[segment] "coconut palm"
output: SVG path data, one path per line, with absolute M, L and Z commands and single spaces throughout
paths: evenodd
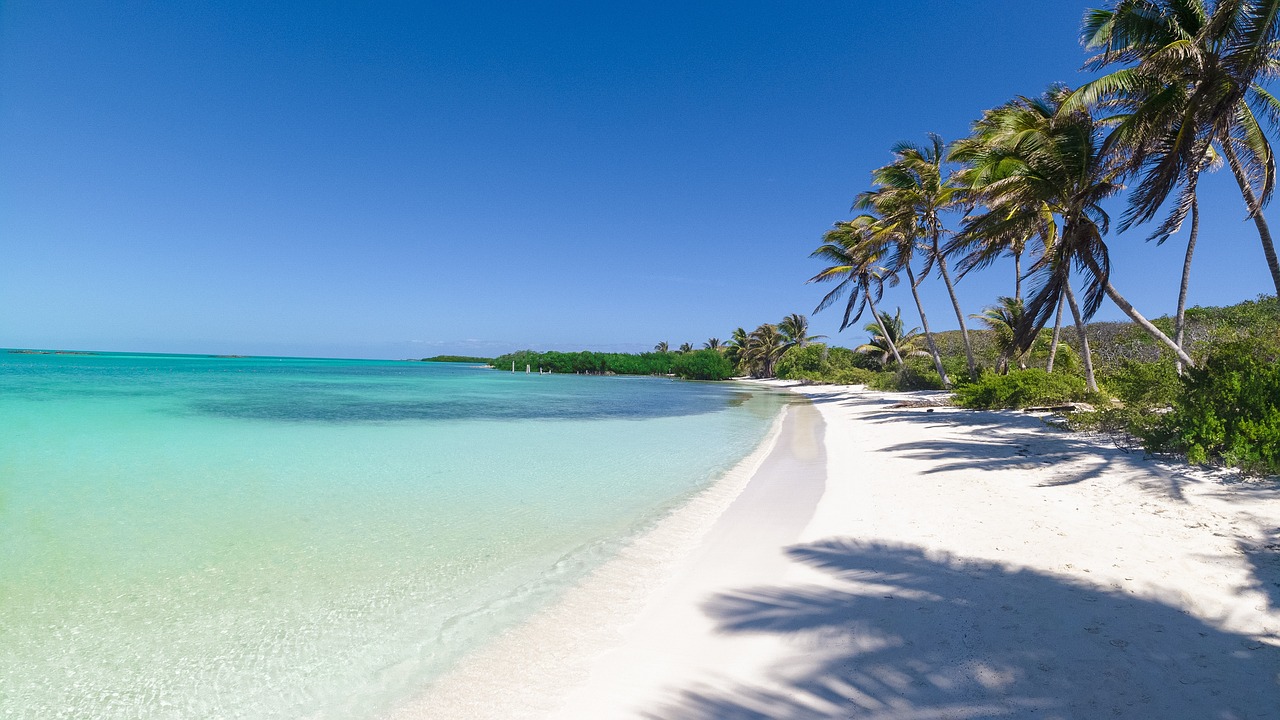
M 784 352 L 793 347 L 804 347 L 814 340 L 825 339 L 826 335 L 808 335 L 808 320 L 806 316 L 794 313 L 785 317 L 777 326 L 778 330 L 784 341 Z
M 725 346 L 726 356 L 736 367 L 741 364 L 744 359 L 749 340 L 748 334 L 743 327 L 738 327 L 731 333 L 731 338 Z
M 654 352 L 661 353 L 669 353 L 669 345 L 667 341 L 663 341 L 656 344 L 654 348 Z
M 824 243 L 809 256 L 818 257 L 831 264 L 807 282 L 823 282 L 838 281 L 836 286 L 824 296 L 814 312 L 820 312 L 847 294 L 848 298 L 839 331 L 843 331 L 861 317 L 865 309 L 869 306 L 877 324 L 881 323 L 881 316 L 876 307 L 876 302 L 882 297 L 884 284 L 898 285 L 899 276 L 879 264 L 883 249 L 876 240 L 875 218 L 865 215 L 851 221 L 837 223 L 824 236 Z M 887 340 L 887 349 L 900 366 L 902 358 L 887 328 L 880 326 L 880 335 Z
M 984 324 L 991 333 L 998 352 L 997 371 L 1001 374 L 1007 374 L 1010 361 L 1016 361 L 1021 369 L 1027 369 L 1024 359 L 1030 348 L 1020 348 L 1014 341 L 1017 328 L 1022 324 L 1025 311 L 1023 302 L 1017 298 L 1002 296 L 997 298 L 996 305 L 985 308 L 982 313 L 971 316 Z
M 854 221 L 871 223 L 876 244 L 884 249 L 887 267 L 894 272 L 903 271 L 907 274 L 908 280 L 921 322 L 928 349 L 944 388 L 949 388 L 951 383 L 942 362 L 917 288 L 924 276 L 919 279 L 915 276 L 913 266 L 916 254 L 920 250 L 914 226 L 891 222 L 887 223 L 875 215 L 867 214 L 857 217 Z M 855 202 L 855 207 L 879 209 L 892 211 L 893 199 L 875 190 L 860 194 Z
M 784 339 L 775 324 L 763 324 L 748 335 L 745 357 L 747 363 L 752 365 L 753 375 L 766 378 L 773 377 L 773 368 L 777 361 L 785 351 Z
M 1099 52 L 1085 64 L 1093 70 L 1119 65 L 1124 67 L 1083 86 L 1072 100 L 1073 105 L 1100 105 L 1121 110 L 1111 141 L 1128 156 L 1129 172 L 1141 175 L 1120 228 L 1152 219 L 1177 190 L 1172 211 L 1151 236 L 1161 242 L 1177 231 L 1189 213 L 1193 218 L 1193 234 L 1197 227 L 1196 179 L 1213 161 L 1214 145 L 1229 164 L 1257 230 L 1276 291 L 1280 295 L 1280 264 L 1263 210 L 1275 186 L 1275 157 L 1255 110 L 1272 123 L 1280 116 L 1280 102 L 1259 84 L 1280 73 L 1280 0 L 1113 0 L 1108 8 L 1088 11 L 1083 21 L 1082 38 L 1087 47 Z M 1184 267 L 1183 295 L 1189 271 Z M 1195 247 L 1190 244 L 1187 263 Z
M 875 191 L 861 195 L 857 206 L 877 211 L 883 224 L 910 242 L 919 244 L 925 259 L 922 278 L 937 267 L 947 289 L 959 324 L 970 376 L 976 379 L 977 371 L 964 315 L 954 291 L 954 285 L 941 247 L 945 229 L 941 214 L 962 208 L 964 199 L 960 188 L 951 180 L 944 167 L 946 157 L 944 141 L 938 136 L 930 133 L 928 143 L 920 146 L 904 142 L 893 147 L 894 161 L 872 172 Z M 914 247 L 904 259 L 908 264 L 916 251 Z M 926 319 L 921 318 L 927 335 L 931 336 Z
M 929 355 L 919 347 L 921 337 L 920 328 L 913 328 L 908 331 L 904 331 L 900 308 L 891 316 L 886 310 L 876 314 L 876 319 L 864 326 L 864 330 L 869 333 L 869 341 L 857 347 L 853 351 L 872 355 L 882 367 L 886 367 L 891 356 L 901 365 L 901 356 Z
M 1075 317 L 1086 359 L 1089 355 L 1082 324 L 1096 312 L 1104 298 L 1109 298 L 1136 323 L 1188 365 L 1194 365 L 1185 352 L 1133 307 L 1110 282 L 1109 253 L 1104 238 L 1111 222 L 1100 203 L 1123 189 L 1117 180 L 1124 170 L 1121 158 L 1102 152 L 1103 127 L 1087 108 L 1071 109 L 1062 107 L 1071 90 L 1056 85 L 1038 98 L 1020 97 L 986 113 L 975 125 L 973 136 L 959 144 L 954 154 L 970 163 L 965 179 L 983 210 L 967 217 L 962 232 L 975 237 L 1021 235 L 1035 238 L 1042 252 L 1029 271 L 1041 284 L 1026 305 L 1024 320 L 1014 336 L 1018 348 L 1028 348 L 1064 296 Z M 1084 270 L 1086 281 L 1082 311 L 1069 285 L 1072 266 Z
M 678 350 L 679 353 L 688 353 L 693 351 L 693 347 L 691 343 L 686 342 L 681 344 Z
M 720 339 L 712 337 L 704 343 L 704 349 L 708 349 L 717 351 L 721 351 L 725 348 Z

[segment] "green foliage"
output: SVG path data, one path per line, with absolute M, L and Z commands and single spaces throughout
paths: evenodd
M 977 382 L 956 389 L 955 402 L 962 407 L 981 409 L 1021 408 L 1040 405 L 1051 405 L 1085 398 L 1085 382 L 1076 376 L 1057 373 L 1050 374 L 1040 369 L 1015 370 L 1006 375 L 998 375 L 989 371 L 984 372 Z
M 931 358 L 923 357 L 906 358 L 902 368 L 871 373 L 865 383 L 869 389 L 892 392 L 898 391 L 937 390 L 942 389 L 941 379 L 933 365 Z M 961 357 L 959 361 L 960 368 L 965 368 L 965 358 Z
M 1145 411 L 1172 406 L 1181 393 L 1182 386 L 1173 361 L 1146 362 L 1125 358 L 1116 366 L 1099 377 L 1100 386 L 1113 395 L 1128 407 Z
M 437 356 L 422 359 L 423 362 L 440 362 L 463 363 L 470 363 L 487 364 L 491 363 L 492 359 L 482 357 L 451 355 L 439 355 Z
M 1184 390 L 1170 414 L 1144 438 L 1151 450 L 1172 450 L 1184 452 L 1191 463 L 1218 461 L 1254 473 L 1280 474 L 1280 354 L 1273 345 L 1256 341 L 1230 342 L 1215 349 L 1201 366 L 1189 370 L 1183 381 Z
M 778 362 L 775 373 L 778 378 L 796 380 L 820 384 L 837 384 L 841 385 L 866 384 L 875 373 L 856 364 L 863 355 L 841 347 L 829 347 L 819 342 L 807 346 L 791 348 Z
M 802 347 L 793 348 L 784 354 L 775 367 L 775 376 L 781 379 L 799 379 L 800 374 L 813 375 L 820 374 L 830 370 L 829 355 L 829 348 L 822 344 L 817 343 Z
M 718 351 L 710 349 L 704 349 L 680 354 L 674 360 L 672 367 L 673 372 L 678 376 L 686 379 L 699 380 L 724 380 L 733 376 L 734 370 L 733 364 Z
M 653 352 L 637 354 L 583 352 L 569 353 L 552 351 L 540 353 L 530 350 L 526 350 L 504 355 L 492 360 L 490 364 L 497 369 L 509 369 L 514 361 L 517 371 L 523 371 L 527 366 L 533 369 L 549 370 L 558 373 L 616 374 L 639 375 L 671 375 L 677 354 L 668 352 Z

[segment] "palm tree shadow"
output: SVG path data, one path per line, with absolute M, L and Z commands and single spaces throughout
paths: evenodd
M 1273 529 L 1258 543 L 1241 543 L 1238 548 L 1249 566 L 1252 587 L 1267 597 L 1271 607 L 1280 607 L 1280 529 Z
M 1107 471 L 1119 468 L 1136 469 L 1140 463 L 1144 471 L 1133 479 L 1145 493 L 1185 502 L 1184 490 L 1187 485 L 1203 481 L 1173 466 L 1165 466 L 1115 447 L 1109 447 L 1095 436 L 1058 430 L 1048 426 L 1037 416 L 1008 412 L 946 409 L 931 413 L 917 410 L 884 410 L 867 414 L 866 420 L 878 423 L 917 423 L 937 431 L 930 439 L 888 446 L 884 451 L 896 453 L 905 458 L 929 461 L 930 467 L 920 471 L 926 474 L 955 471 L 994 471 L 1014 469 L 1033 473 L 1040 486 L 1050 487 L 1080 483 L 1102 477 Z
M 1171 605 L 1030 570 L 924 552 L 911 546 L 834 539 L 789 549 L 790 559 L 827 573 L 830 583 L 759 588 L 714 596 L 704 607 L 723 633 L 783 634 L 798 651 L 789 662 L 775 665 L 762 683 L 704 685 L 677 690 L 672 700 L 647 717 L 718 720 L 810 720 L 818 718 L 1097 718 L 1275 718 L 1280 704 L 1280 638 L 1269 638 L 1270 644 L 1219 629 Z

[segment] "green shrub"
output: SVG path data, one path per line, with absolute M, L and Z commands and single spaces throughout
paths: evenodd
M 927 357 L 912 357 L 905 360 L 902 368 L 897 371 L 897 389 L 903 391 L 930 390 L 937 390 L 942 389 L 942 383 L 931 358 Z M 961 366 L 964 367 L 964 361 L 961 357 Z
M 1127 407 L 1139 410 L 1170 407 L 1182 392 L 1182 385 L 1173 362 L 1165 360 L 1146 362 L 1125 358 L 1115 367 L 1101 377 L 1100 382 L 1103 388 L 1117 397 Z
M 774 370 L 776 377 L 780 379 L 801 379 L 801 375 L 810 376 L 824 374 L 829 370 L 828 349 L 824 344 L 817 343 L 801 347 L 794 347 L 787 351 L 778 362 Z
M 978 409 L 1024 408 L 1031 406 L 1056 404 L 1085 398 L 1085 382 L 1072 375 L 1054 373 L 1050 374 L 1041 369 L 1014 370 L 1006 375 L 999 375 L 986 370 L 977 382 L 956 388 L 955 403 L 963 407 Z
M 869 389 L 883 391 L 937 390 L 942 388 L 940 377 L 934 368 L 931 358 L 915 357 L 906 359 L 903 368 L 896 370 L 885 370 L 877 372 L 866 371 L 866 375 L 859 371 L 857 383 L 865 384 Z
M 686 379 L 701 380 L 723 380 L 733 376 L 734 366 L 723 354 L 715 350 L 704 349 L 677 355 L 673 360 L 672 371 L 678 376 Z
M 880 391 L 898 391 L 899 389 L 897 372 L 889 370 L 875 372 L 866 384 L 869 389 Z
M 1280 473 L 1280 357 L 1271 344 L 1254 341 L 1230 342 L 1215 349 L 1202 365 L 1188 370 L 1183 379 L 1183 392 L 1175 402 L 1174 409 L 1145 439 L 1151 451 L 1173 450 L 1185 453 L 1189 462 L 1198 464 L 1216 460 L 1252 473 Z
M 866 384 L 874 373 L 855 365 L 856 353 L 846 348 L 838 347 L 830 347 L 816 342 L 803 348 L 792 348 L 779 361 L 775 369 L 775 376 L 781 379 L 796 380 L 819 384 Z
M 878 373 L 862 368 L 856 367 L 850 367 L 832 372 L 828 377 L 831 384 L 848 385 L 868 385 Z

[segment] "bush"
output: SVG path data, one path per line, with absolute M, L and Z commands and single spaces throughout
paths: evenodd
M 673 360 L 672 369 L 675 374 L 681 378 L 697 380 L 723 380 L 733 376 L 734 366 L 723 354 L 715 350 L 705 349 L 677 355 Z
M 907 359 L 901 369 L 872 372 L 868 371 L 865 375 L 859 374 L 863 379 L 858 381 L 873 390 L 888 391 L 938 390 L 942 387 L 940 377 L 934 368 L 931 358 L 912 357 Z
M 986 370 L 977 382 L 956 388 L 955 404 L 974 409 L 986 409 L 1021 408 L 1039 405 L 1051 405 L 1085 398 L 1085 384 L 1083 380 L 1072 375 L 1047 373 L 1041 369 L 1011 371 L 1008 375 L 998 375 Z
M 1175 402 L 1174 409 L 1145 439 L 1151 451 L 1173 450 L 1183 452 L 1191 464 L 1219 461 L 1247 472 L 1280 474 L 1280 364 L 1280 355 L 1272 345 L 1254 341 L 1227 343 L 1214 350 L 1202 365 L 1188 370 L 1183 379 L 1183 392 Z
M 859 367 L 855 364 L 856 354 L 847 348 L 837 347 L 829 347 L 823 344 L 817 343 L 801 348 L 792 348 L 779 360 L 775 370 L 775 376 L 781 379 L 796 380 L 819 384 L 866 384 L 874 373 Z
M 778 362 L 774 370 L 776 377 L 780 379 L 802 379 L 800 375 L 811 376 L 824 374 L 829 370 L 828 349 L 824 344 L 816 343 L 802 347 L 794 347 L 787 351 Z
M 1145 410 L 1170 407 L 1182 393 L 1182 384 L 1172 361 L 1145 362 L 1126 358 L 1121 360 L 1117 366 L 1099 379 L 1103 388 L 1114 395 L 1130 409 Z

